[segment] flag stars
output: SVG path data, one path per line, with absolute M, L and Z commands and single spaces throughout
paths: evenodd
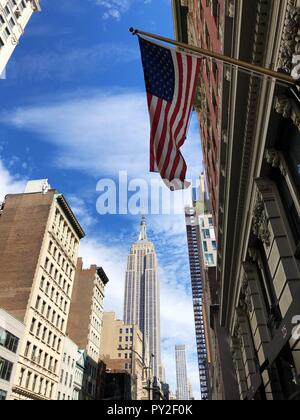
M 172 101 L 174 95 L 175 85 L 175 73 L 173 60 L 171 52 L 167 49 L 158 45 L 155 45 L 141 38 L 139 39 L 141 47 L 142 58 L 146 82 L 146 88 L 148 93 L 170 102 Z

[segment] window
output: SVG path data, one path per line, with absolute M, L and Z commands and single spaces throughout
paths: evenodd
M 19 381 L 19 386 L 22 386 L 25 372 L 25 370 L 23 367 L 20 372 Z
M 38 377 L 39 376 L 35 375 L 33 380 L 32 389 L 35 393 L 35 391 L 37 382 L 38 378 Z
M 18 348 L 19 340 L 17 337 L 5 330 L 1 328 L 0 329 L 0 346 L 2 346 L 8 350 L 9 350 L 14 353 L 16 353 Z
M 208 250 L 207 242 L 205 240 L 203 243 L 204 252 L 207 252 Z
M 42 377 L 40 380 L 39 390 L 39 394 L 41 395 L 43 390 L 44 379 Z
M 39 310 L 41 298 L 38 296 L 37 299 L 35 307 L 36 310 Z
M 29 387 L 30 382 L 32 374 L 31 372 L 28 372 L 25 385 L 25 388 L 28 389 Z
M 53 395 L 54 385 L 55 384 L 51 383 L 50 390 L 50 397 L 49 395 L 50 399 L 51 399 Z
M 213 254 L 205 254 L 206 263 L 209 265 L 214 265 L 214 259 Z
M 42 325 L 40 322 L 37 327 L 36 334 L 37 338 L 38 337 L 40 336 L 40 332 L 42 327 Z
M 32 360 L 35 361 L 36 361 L 36 359 L 37 347 L 35 346 L 33 346 L 31 357 Z
M 30 332 L 33 333 L 35 328 L 36 321 L 37 320 L 33 318 L 31 323 Z
M 31 343 L 29 342 L 27 342 L 24 355 L 26 358 L 28 356 Z
M 3 390 L 0 389 L 0 401 L 6 400 L 7 392 Z
M 208 229 L 202 229 L 202 233 L 204 238 L 206 239 L 210 239 L 210 230 Z
M 10 381 L 11 374 L 12 372 L 13 364 L 5 359 L 0 357 L 0 379 L 2 379 L 6 381 Z

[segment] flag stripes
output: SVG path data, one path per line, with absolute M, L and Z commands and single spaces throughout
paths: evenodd
M 179 188 L 183 188 L 187 170 L 187 165 L 180 151 L 186 139 L 187 131 L 200 72 L 201 60 L 200 58 L 153 43 L 140 37 L 140 43 L 147 90 L 147 96 L 151 127 L 150 142 L 150 171 L 160 173 L 163 179 L 174 185 L 174 180 L 179 180 Z M 170 95 L 170 81 L 166 84 L 167 76 L 174 77 L 174 83 L 171 102 L 164 99 Z

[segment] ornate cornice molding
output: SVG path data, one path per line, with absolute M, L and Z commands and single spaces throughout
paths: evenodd
M 282 161 L 281 157 L 280 152 L 274 149 L 267 149 L 265 154 L 265 158 L 268 164 L 275 168 L 279 169 L 283 177 L 285 177 L 287 176 L 287 172 L 283 162 Z
M 286 12 L 285 21 L 282 37 L 280 48 L 280 53 L 278 61 L 278 67 L 283 70 L 289 73 L 292 71 L 293 65 L 292 61 L 294 53 L 300 53 L 300 39 L 298 34 L 300 27 L 300 8 L 296 7 L 296 0 L 288 0 Z
M 275 97 L 275 105 L 274 103 L 275 111 L 279 114 L 280 114 L 285 118 L 290 118 L 298 129 L 300 132 L 300 111 L 294 100 L 285 96 Z
M 253 222 L 252 229 L 255 236 L 259 239 L 268 247 L 271 245 L 270 240 L 271 234 L 268 225 L 268 220 L 263 200 L 261 196 L 258 192 L 255 205 L 253 211 Z
M 249 284 L 247 279 L 245 275 L 243 278 L 240 294 L 239 304 L 238 308 L 246 314 L 250 315 L 253 311 L 253 307 L 251 297 L 251 292 L 249 288 Z

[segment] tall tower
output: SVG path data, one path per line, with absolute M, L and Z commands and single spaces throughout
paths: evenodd
M 125 324 L 134 324 L 138 325 L 143 335 L 149 344 L 150 360 L 153 360 L 153 368 L 154 376 L 159 377 L 159 372 L 161 364 L 160 331 L 160 289 L 159 284 L 157 259 L 153 243 L 147 239 L 147 229 L 145 217 L 142 217 L 140 228 L 140 233 L 138 241 L 132 245 L 127 265 L 125 289 L 124 320 Z
M 189 388 L 187 376 L 186 352 L 186 349 L 184 345 L 177 345 L 175 348 L 176 362 L 176 366 L 177 388 L 177 399 L 180 400 L 189 400 Z

